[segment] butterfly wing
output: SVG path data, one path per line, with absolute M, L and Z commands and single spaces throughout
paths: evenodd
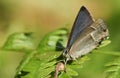
M 91 16 L 87 9 L 83 6 L 82 6 L 79 12 L 78 13 L 78 14 L 73 25 L 69 38 L 67 45 L 67 47 L 65 48 L 71 47 L 74 42 L 81 34 L 84 30 L 86 28 L 91 25 L 94 21 Z

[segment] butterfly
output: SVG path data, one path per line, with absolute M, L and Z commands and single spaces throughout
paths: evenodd
M 100 43 L 109 37 L 109 32 L 107 27 L 102 19 L 100 19 L 94 20 L 89 12 L 86 8 L 87 7 L 82 6 L 80 9 L 80 11 L 79 11 L 74 23 L 70 33 L 66 48 L 63 51 L 63 55 L 66 59 L 67 60 L 75 60 L 77 58 L 83 56 L 81 55 L 85 55 L 90 52 L 98 46 L 100 45 Z

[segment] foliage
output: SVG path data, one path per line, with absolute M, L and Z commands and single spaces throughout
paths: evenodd
M 15 33 L 9 36 L 7 41 L 6 42 L 3 47 L 3 49 L 8 50 L 21 51 L 33 50 L 35 48 L 34 45 L 35 47 L 33 40 L 32 33 Z
M 120 78 L 120 56 L 118 56 L 118 57 L 114 59 L 114 60 L 110 62 L 105 65 L 107 68 L 105 72 L 107 73 L 107 74 L 106 78 Z
M 68 36 L 67 38 L 68 34 L 68 30 L 64 28 L 62 28 L 57 30 L 56 30 L 47 34 L 40 42 L 37 48 L 38 51 L 59 51 L 63 50 L 66 45 L 67 40 Z
M 34 42 L 34 40 L 31 33 L 15 33 L 9 36 L 8 40 L 6 42 L 3 47 L 4 51 L 5 50 L 22 51 L 25 52 L 25 55 L 22 60 L 20 64 L 17 69 L 17 71 L 15 77 L 16 78 L 53 78 L 54 76 L 56 64 L 59 62 L 63 62 L 62 51 L 66 45 L 66 44 L 68 37 L 68 33 L 69 33 L 67 29 L 63 28 L 56 30 L 47 34 L 40 42 L 38 46 L 39 47 L 35 47 Z M 57 78 L 72 78 L 74 76 L 78 76 L 78 72 L 74 69 L 77 69 L 82 68 L 84 62 L 90 59 L 88 57 L 87 55 L 84 56 L 80 58 L 76 60 L 78 61 L 70 61 L 67 63 L 65 71 L 63 71 L 59 72 L 58 76 L 60 76 Z M 119 70 L 119 62 L 117 61 L 118 63 L 111 62 L 113 63 L 105 65 L 109 67 L 111 67 L 113 66 L 112 70 L 115 67 L 116 70 L 111 71 L 110 68 L 105 72 L 116 74 Z M 101 47 L 106 46 L 104 45 L 111 42 L 109 41 L 105 41 L 103 46 L 98 46 Z M 110 78 L 109 76 L 108 78 Z

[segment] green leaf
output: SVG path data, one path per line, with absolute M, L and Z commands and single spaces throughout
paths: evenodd
M 16 75 L 18 75 L 23 69 L 30 61 L 31 57 L 32 59 L 33 57 L 36 52 L 37 51 L 33 51 L 33 52 L 26 53 L 22 60 L 17 69 Z
M 11 35 L 10 35 L 5 43 L 3 47 L 4 50 L 8 50 L 21 51 L 27 51 L 35 49 L 35 47 L 32 35 L 31 33 L 15 33 Z
M 100 43 L 102 44 L 97 47 L 98 48 L 104 47 L 111 43 L 111 41 L 107 39 L 105 40 L 104 40 Z
M 23 78 L 46 78 L 46 77 L 51 75 L 52 71 L 53 73 L 55 69 L 55 66 L 57 62 L 56 58 L 57 58 L 62 54 L 59 52 L 54 53 L 56 52 L 46 52 L 44 53 L 35 53 L 33 57 L 29 58 L 29 61 L 28 58 L 26 62 L 25 60 L 25 62 L 21 64 L 22 65 L 18 67 L 21 67 L 17 69 L 20 69 L 17 71 L 18 73 L 16 73 L 16 78 L 20 78 L 18 77 Z M 27 74 L 23 76 L 24 73 L 22 73 L 23 72 L 27 72 Z M 25 66 L 22 66 L 23 64 Z M 18 72 L 22 72 L 20 73 Z
M 116 76 L 119 74 L 116 72 L 111 72 L 110 74 L 109 72 L 109 76 L 108 74 L 106 78 L 120 78 Z
M 37 50 L 40 52 L 43 51 L 41 52 L 48 51 L 62 51 L 66 45 L 67 44 L 68 34 L 68 30 L 64 28 L 62 28 L 57 30 L 56 30 L 47 34 L 40 42 L 39 46 L 38 46 Z
M 106 74 L 107 72 L 107 74 L 106 78 L 120 78 L 120 57 L 117 57 L 117 58 L 110 62 L 105 65 L 107 68 L 105 71 Z
M 72 78 L 70 75 L 64 72 L 62 72 L 59 76 L 58 78 Z
M 78 73 L 74 70 L 71 68 L 67 67 L 66 70 L 67 74 L 71 76 L 78 76 Z
M 111 66 L 104 72 L 109 72 L 107 73 L 112 72 L 116 72 L 120 70 L 120 67 L 118 66 Z

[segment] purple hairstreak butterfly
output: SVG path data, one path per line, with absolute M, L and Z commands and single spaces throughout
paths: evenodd
M 79 11 L 74 23 L 70 34 L 66 48 L 63 51 L 63 56 L 65 57 L 66 61 L 71 60 L 75 60 L 77 58 L 90 52 L 98 46 L 99 46 L 101 42 L 107 38 L 108 38 L 109 34 L 108 28 L 107 27 L 102 19 L 98 19 L 94 21 L 94 20 L 87 9 L 83 6 L 82 6 L 80 10 L 81 11 Z

